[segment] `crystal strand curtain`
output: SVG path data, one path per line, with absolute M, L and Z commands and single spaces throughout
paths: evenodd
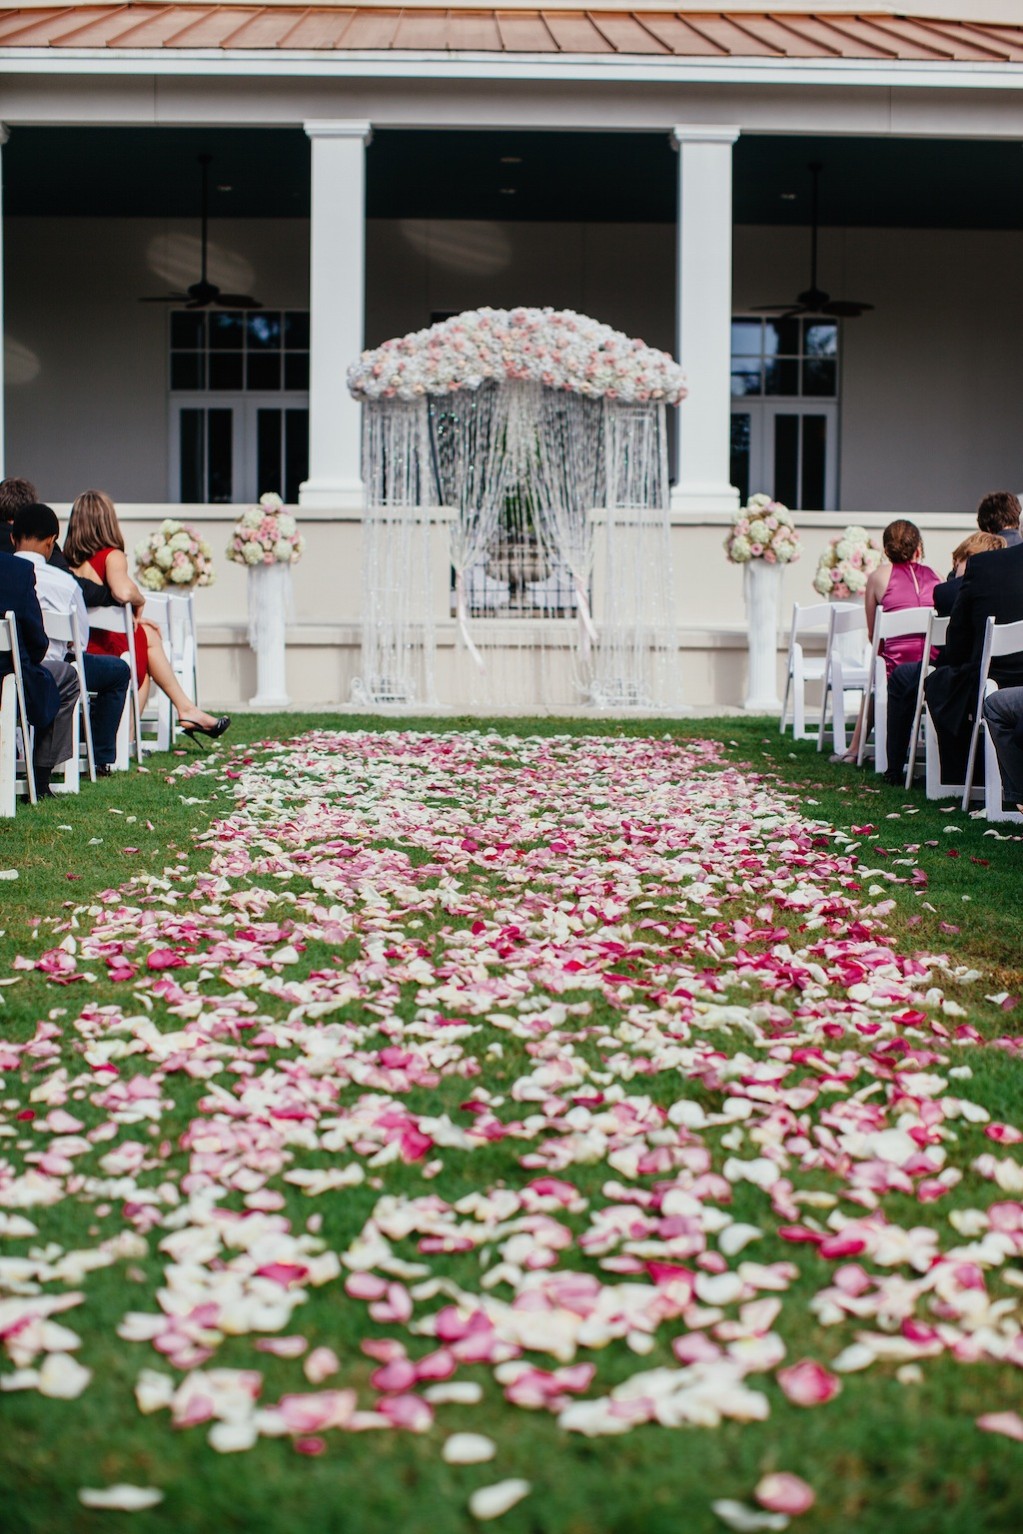
M 431 510 L 438 504 L 432 468 L 426 402 L 369 401 L 363 407 L 363 477 L 364 481 L 362 675 L 353 682 L 352 695 L 355 702 L 396 705 L 435 702 L 434 669 L 435 638 L 431 602 Z

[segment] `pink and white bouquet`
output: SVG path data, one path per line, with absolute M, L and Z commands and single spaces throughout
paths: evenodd
M 861 527 L 853 525 L 831 539 L 828 547 L 820 557 L 813 582 L 814 590 L 823 596 L 836 600 L 845 600 L 863 595 L 869 574 L 879 565 L 883 558 L 882 545 Z
M 348 387 L 354 398 L 371 401 L 394 398 L 405 401 L 478 388 L 488 382 L 525 381 L 586 396 L 635 403 L 654 401 L 676 404 L 686 395 L 683 371 L 669 355 L 573 311 L 521 307 L 510 310 L 481 309 L 470 311 L 366 351 L 347 373 Z
M 735 514 L 725 541 L 725 549 L 729 561 L 738 564 L 746 564 L 756 559 L 772 564 L 788 564 L 800 559 L 801 543 L 790 512 L 784 505 L 762 493 L 750 497 L 746 505 Z
M 211 545 L 192 526 L 173 519 L 165 519 L 151 535 L 137 543 L 135 548 L 136 574 L 140 587 L 151 592 L 160 592 L 169 589 L 185 590 L 213 585 L 215 578 Z
M 277 494 L 267 493 L 260 497 L 258 505 L 244 512 L 235 524 L 226 552 L 229 560 L 250 567 L 279 564 L 291 565 L 298 561 L 304 550 L 304 540 L 298 532 L 295 518 L 284 510 L 284 503 Z

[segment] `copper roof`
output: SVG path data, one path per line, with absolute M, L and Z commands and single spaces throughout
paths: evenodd
M 413 9 L 359 6 L 129 3 L 20 8 L 0 11 L 0 49 L 219 50 L 309 52 L 370 52 L 406 50 L 415 52 L 648 56 L 712 59 L 746 58 L 897 61 L 982 64 L 1023 63 L 1023 25 L 948 21 L 873 14 L 740 13 L 716 12 Z

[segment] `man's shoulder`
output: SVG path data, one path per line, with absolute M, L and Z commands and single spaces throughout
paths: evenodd
M 0 553 L 0 584 L 11 590 L 27 589 L 35 586 L 34 570 L 30 562 L 11 554 Z
M 1001 579 L 1007 577 L 1018 578 L 1018 567 L 1023 564 L 1023 543 L 1010 546 L 1004 549 L 997 549 L 975 554 L 969 559 L 966 573 L 974 578 L 990 578 Z

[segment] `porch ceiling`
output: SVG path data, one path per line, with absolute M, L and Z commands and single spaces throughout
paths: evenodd
M 137 3 L 13 8 L 0 16 L 0 52 L 9 49 L 223 50 L 233 52 L 388 52 L 671 57 L 709 59 L 747 58 L 897 61 L 976 64 L 1023 63 L 1023 26 L 873 14 L 811 14 L 792 12 L 622 10 L 393 8 L 382 5 L 344 6 Z
M 367 213 L 372 218 L 497 219 L 511 221 L 673 222 L 676 215 L 677 160 L 664 134 L 388 130 L 377 133 L 367 153 Z M 214 155 L 210 212 L 214 218 L 309 217 L 310 144 L 301 129 L 118 129 L 16 128 L 3 151 L 5 215 L 195 218 L 198 194 L 196 156 L 203 150 Z M 822 161 L 821 218 L 823 225 L 924 228 L 1023 229 L 1023 148 L 1010 142 L 743 135 L 735 147 L 734 212 L 736 223 L 805 226 L 809 220 L 809 160 Z

